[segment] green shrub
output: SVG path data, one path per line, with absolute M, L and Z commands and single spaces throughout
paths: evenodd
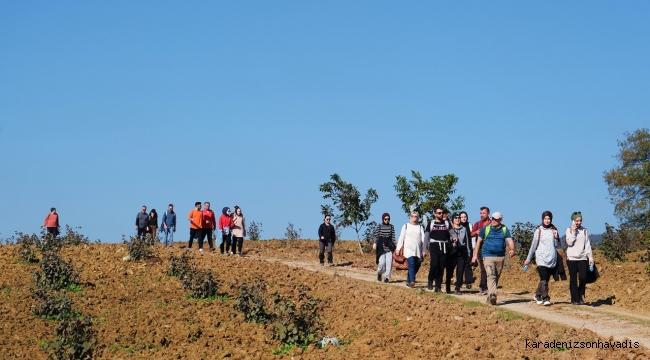
M 123 243 L 126 244 L 127 251 L 132 261 L 138 261 L 146 259 L 151 257 L 152 255 L 151 243 L 145 239 L 141 239 L 136 236 L 131 236 L 128 242 L 123 235 Z
M 31 308 L 32 313 L 36 316 L 42 316 L 50 318 L 62 318 L 72 314 L 72 303 L 65 294 L 61 294 L 42 286 L 30 286 L 30 290 L 32 293 L 32 299 L 33 297 Z
M 305 285 L 301 285 L 297 288 L 298 292 L 298 300 L 297 304 L 277 293 L 273 294 L 273 300 L 275 316 L 277 320 L 270 335 L 274 339 L 281 341 L 284 344 L 290 344 L 300 346 L 305 346 L 314 342 L 322 330 L 322 324 L 320 318 L 320 309 L 321 299 L 310 297 L 307 293 L 310 289 Z
M 510 227 L 510 231 L 514 241 L 516 245 L 515 252 L 521 262 L 525 261 L 528 255 L 528 253 L 532 244 L 534 233 L 539 226 L 530 222 L 525 223 L 517 222 Z M 532 261 L 535 261 L 534 256 L 533 257 Z
M 266 295 L 266 284 L 260 276 L 256 276 L 255 280 L 249 283 L 243 282 L 240 288 L 240 292 L 236 299 L 235 309 L 243 313 L 246 322 L 250 322 L 254 323 L 263 324 L 269 323 L 273 318 L 273 312 L 268 311 L 265 297 Z
M 56 360 L 63 359 L 67 360 L 80 359 L 91 359 L 98 343 L 96 336 L 97 331 L 92 328 L 92 319 L 89 315 L 84 317 L 66 317 L 60 320 L 56 330 L 56 340 L 44 346 L 45 351 L 52 351 L 51 358 Z
M 41 262 L 41 267 L 42 273 L 33 273 L 37 286 L 44 287 L 54 290 L 64 289 L 73 284 L 78 284 L 80 280 L 80 275 L 81 269 L 77 270 L 73 267 L 72 260 L 64 261 L 60 254 L 54 251 L 50 251 L 45 253 L 44 253 Z
M 186 273 L 182 281 L 182 287 L 185 289 L 190 291 L 193 298 L 200 299 L 206 299 L 217 295 L 217 284 L 213 277 L 212 269 L 201 270 L 193 268 Z
M 177 277 L 181 280 L 183 280 L 186 274 L 191 271 L 194 267 L 194 266 L 191 260 L 193 259 L 190 256 L 189 251 L 185 251 L 180 257 L 178 257 L 172 254 L 169 257 L 169 267 L 167 271 L 167 275 Z
M 248 227 L 247 232 L 250 240 L 252 240 L 256 241 L 261 239 L 261 234 L 263 230 L 262 227 L 262 223 L 260 222 L 258 223 L 254 221 L 252 221 Z

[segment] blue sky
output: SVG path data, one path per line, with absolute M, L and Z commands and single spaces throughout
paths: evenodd
M 477 220 L 480 205 L 504 213 L 504 224 L 520 221 L 539 222 L 542 210 L 551 210 L 559 227 L 569 226 L 571 211 L 583 211 L 585 227 L 602 233 L 605 222 L 616 223 L 602 174 L 616 165 L 617 139 L 648 124 L 650 85 L 649 3 L 640 1 L 504 2 L 273 1 L 205 2 L 135 1 L 91 2 L 0 2 L 0 236 L 9 237 L 14 231 L 37 232 L 50 207 L 57 207 L 63 223 L 78 226 L 91 238 L 113 243 L 133 233 L 134 218 L 142 204 L 160 211 L 173 202 L 179 215 L 179 239 L 187 238 L 187 215 L 195 201 L 210 201 L 218 212 L 224 206 L 241 206 L 248 221 L 263 222 L 263 238 L 282 237 L 288 222 L 303 230 L 304 238 L 316 238 L 323 201 L 317 187 L 336 172 L 364 192 L 372 186 L 380 194 L 372 214 L 391 213 L 395 224 L 407 221 L 393 188 L 396 175 L 409 175 L 412 169 L 427 177 L 451 173 L 459 176 L 458 194 L 465 196 L 471 222 Z M 355 235 L 346 229 L 344 239 Z

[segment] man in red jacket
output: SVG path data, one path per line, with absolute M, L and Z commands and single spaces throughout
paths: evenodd
M 47 229 L 47 233 L 55 237 L 59 235 L 60 233 L 59 217 L 56 211 L 56 208 L 52 207 L 50 212 L 47 216 L 41 228 Z
M 216 228 L 216 219 L 214 213 L 210 208 L 210 203 L 205 201 L 204 205 L 204 209 L 202 213 L 202 228 L 201 237 L 199 241 L 199 248 L 202 252 L 203 239 L 207 236 L 208 245 L 209 245 L 210 252 L 214 252 L 213 241 L 212 239 L 213 233 Z

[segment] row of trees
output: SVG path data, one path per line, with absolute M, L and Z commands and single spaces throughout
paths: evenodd
M 319 189 L 323 194 L 323 199 L 331 199 L 332 204 L 321 205 L 321 212 L 324 216 L 331 215 L 333 224 L 339 229 L 350 227 L 355 230 L 361 253 L 363 253 L 360 234 L 366 229 L 366 236 L 376 226 L 376 222 L 369 220 L 371 216 L 371 207 L 378 199 L 377 191 L 371 188 L 366 192 L 365 197 L 361 198 L 361 193 L 356 186 L 341 179 L 337 173 L 330 176 L 330 181 L 320 185 Z M 408 179 L 404 176 L 398 175 L 394 187 L 397 192 L 397 196 L 402 203 L 402 209 L 407 213 L 416 209 L 420 214 L 432 216 L 436 206 L 451 211 L 457 211 L 463 209 L 465 198 L 461 196 L 452 198 L 456 191 L 455 187 L 459 179 L 453 174 L 432 177 L 428 180 L 423 179 L 419 172 L 411 171 L 412 179 Z

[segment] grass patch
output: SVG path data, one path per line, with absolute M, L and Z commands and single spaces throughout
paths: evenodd
M 212 302 L 216 300 L 216 299 L 220 299 L 223 303 L 229 300 L 228 296 L 224 294 L 218 294 L 210 296 L 206 298 L 197 297 L 192 295 L 193 294 L 187 294 L 186 293 L 185 298 L 189 300 L 195 300 L 207 302 Z
M 398 320 L 394 320 L 392 324 L 393 326 L 397 326 L 399 322 Z
M 524 317 L 509 310 L 497 309 L 498 314 L 497 319 L 501 319 L 502 318 L 506 320 L 507 321 L 511 321 L 522 320 L 523 318 Z
M 273 350 L 272 349 L 272 354 L 275 355 L 281 355 L 279 354 L 289 355 L 291 350 L 297 347 L 304 349 L 302 350 L 306 350 L 307 346 L 300 346 L 293 344 L 283 344 L 283 345 Z
M 471 301 L 467 301 L 465 305 L 469 307 L 480 307 L 485 305 L 482 302 L 473 300 Z
M 551 354 L 557 353 L 560 352 L 569 350 L 569 349 L 565 347 L 561 347 L 559 348 L 554 348 L 551 350 Z
M 6 295 L 10 295 L 12 290 L 10 286 L 7 286 L 3 288 L 1 292 L 2 292 L 2 294 Z

